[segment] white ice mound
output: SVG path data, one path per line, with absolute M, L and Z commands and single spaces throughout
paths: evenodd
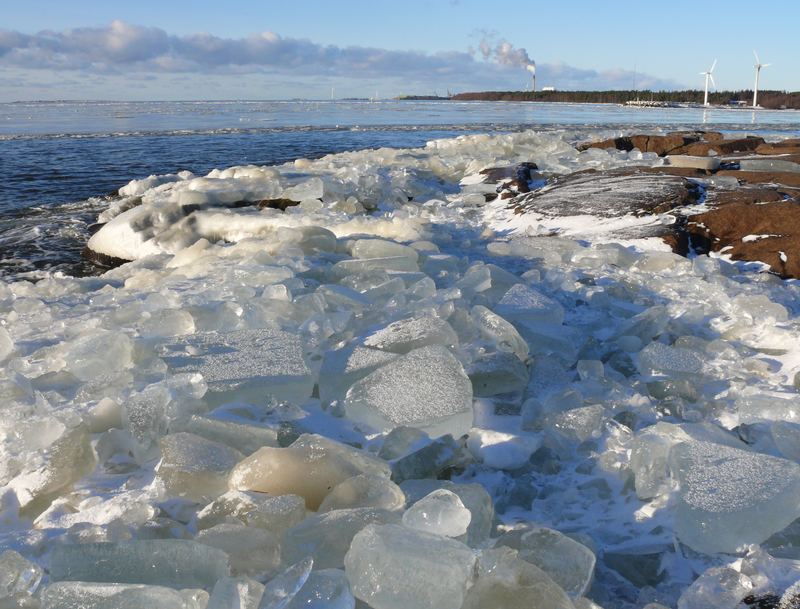
M 472 578 L 475 560 L 472 550 L 460 542 L 444 537 L 418 531 L 399 525 L 370 525 L 356 535 L 345 558 L 345 568 L 354 596 L 375 609 L 460 609 L 468 586 Z
M 425 532 L 450 537 L 458 537 L 465 534 L 471 521 L 471 512 L 466 508 L 457 494 L 445 489 L 438 489 L 415 503 L 403 514 L 402 521 L 405 526 Z
M 174 372 L 194 372 L 202 374 L 208 386 L 210 395 L 205 397 L 211 405 L 231 401 L 253 401 L 260 404 L 268 395 L 291 401 L 300 402 L 310 397 L 315 382 L 303 357 L 303 341 L 295 334 L 270 328 L 229 332 L 208 332 L 193 335 L 183 342 L 169 346 L 163 358 Z
M 434 436 L 450 433 L 457 437 L 467 432 L 473 423 L 472 385 L 460 362 L 443 346 L 428 346 L 412 351 L 388 365 L 378 369 L 354 384 L 347 393 L 345 404 L 349 418 L 379 430 L 388 430 L 401 425 L 420 428 Z
M 231 472 L 228 483 L 231 490 L 253 491 L 278 495 L 295 494 L 304 498 L 309 509 L 316 510 L 329 492 L 338 484 L 356 475 L 366 474 L 390 477 L 390 468 L 384 461 L 351 447 L 317 435 L 303 434 L 288 448 L 264 447 L 238 463 Z
M 707 442 L 690 442 L 680 444 L 672 449 L 671 466 L 680 483 L 680 497 L 676 512 L 676 533 L 682 542 L 701 553 L 735 552 L 744 545 L 760 543 L 785 527 L 800 516 L 800 465 L 787 460 Z

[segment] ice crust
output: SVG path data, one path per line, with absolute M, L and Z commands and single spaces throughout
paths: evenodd
M 581 169 L 660 165 L 662 161 L 635 151 L 575 151 L 586 131 L 462 136 L 411 150 L 364 150 L 270 167 L 247 166 L 134 180 L 110 204 L 89 244 L 97 252 L 133 261 L 94 278 L 42 273 L 33 281 L 0 282 L 0 606 L 197 608 L 208 607 L 355 607 L 356 599 L 377 609 L 544 606 L 559 609 L 639 609 L 646 606 L 733 608 L 747 595 L 792 599 L 792 585 L 800 579 L 798 405 L 800 286 L 718 257 L 681 258 L 642 234 L 675 219 L 644 214 L 612 218 L 593 201 L 560 203 L 551 188 L 552 215 L 513 212 L 503 199 L 487 203 L 483 169 L 533 161 L 548 179 Z M 299 202 L 285 211 L 255 204 L 280 197 Z

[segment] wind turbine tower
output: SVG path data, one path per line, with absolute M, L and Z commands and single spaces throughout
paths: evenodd
M 711 81 L 712 85 L 716 88 L 715 82 L 713 78 L 713 71 L 716 65 L 717 61 L 716 58 L 709 70 L 705 72 L 701 72 L 700 74 L 705 76 L 705 85 L 704 102 L 704 106 L 709 106 L 708 100 L 709 80 Z
M 772 64 L 761 64 L 758 56 L 755 50 L 753 51 L 756 62 L 754 67 L 756 71 L 755 81 L 752 107 L 755 108 L 757 107 L 757 100 L 759 81 L 760 71 L 762 68 L 770 66 Z
M 532 74 L 532 92 L 535 93 L 536 91 L 536 66 L 535 61 L 525 67 L 528 71 Z

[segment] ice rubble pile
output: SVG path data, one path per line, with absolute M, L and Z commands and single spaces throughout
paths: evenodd
M 122 195 L 141 195 L 140 224 L 118 222 L 138 240 L 136 261 L 91 279 L 59 277 L 0 285 L 0 392 L 3 414 L 0 418 L 0 519 L 4 551 L 0 556 L 0 605 L 47 608 L 351 608 L 398 609 L 639 607 L 657 601 L 672 606 L 733 608 L 746 597 L 793 601 L 800 576 L 797 520 L 800 516 L 800 401 L 792 377 L 797 367 L 797 286 L 766 275 L 744 274 L 721 260 L 519 234 L 503 237 L 486 234 L 474 189 L 457 181 L 487 163 L 524 157 L 552 170 L 586 163 L 558 137 L 524 134 L 437 142 L 420 151 L 368 151 L 303 164 L 308 175 L 292 189 L 319 179 L 323 198 L 299 213 L 215 211 L 232 221 L 224 242 L 211 242 L 181 225 L 210 200 L 234 202 L 246 196 L 256 173 L 284 179 L 281 169 L 233 168 L 186 189 L 196 178 L 158 178 L 125 186 Z M 174 222 L 169 207 L 190 192 L 198 209 Z M 338 207 L 357 204 L 385 211 L 359 216 Z M 627 152 L 603 162 L 625 163 Z

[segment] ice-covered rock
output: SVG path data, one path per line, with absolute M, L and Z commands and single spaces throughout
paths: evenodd
M 405 504 L 405 496 L 400 487 L 386 477 L 361 474 L 348 479 L 335 486 L 322 502 L 319 507 L 319 512 L 325 512 L 333 510 L 371 507 L 392 511 L 401 509 Z
M 201 502 L 211 500 L 227 491 L 227 478 L 231 469 L 244 458 L 243 454 L 229 446 L 208 440 L 190 433 L 181 432 L 164 436 L 160 441 L 162 458 L 157 468 L 157 474 L 164 483 L 169 496 L 182 497 Z
M 174 540 L 142 540 L 113 543 L 89 543 L 73 545 L 61 545 L 54 547 L 50 559 L 50 582 L 71 581 L 144 584 L 179 588 L 200 588 L 211 589 L 219 578 L 230 575 L 227 555 L 219 549 L 191 541 Z
M 458 537 L 465 534 L 471 521 L 471 512 L 466 508 L 457 494 L 445 489 L 439 489 L 424 497 L 415 503 L 403 514 L 402 523 L 407 527 L 434 534 L 449 537 Z
M 448 433 L 460 436 L 472 426 L 472 386 L 461 364 L 446 348 L 437 345 L 424 347 L 412 351 L 388 365 L 378 369 L 354 384 L 347 393 L 345 405 L 349 418 L 380 430 L 388 430 L 401 425 L 417 427 L 433 435 Z
M 370 525 L 356 535 L 345 558 L 345 568 L 354 596 L 377 609 L 460 609 L 473 573 L 475 556 L 467 546 L 455 540 L 414 530 L 403 526 L 390 524 L 382 526 Z
M 519 558 L 537 566 L 564 589 L 573 599 L 584 595 L 590 586 L 594 574 L 595 560 L 594 554 L 589 548 L 553 529 L 535 526 L 530 526 L 506 533 L 498 538 L 496 545 L 509 547 L 519 552 Z
M 318 514 L 310 517 L 294 527 L 286 531 L 283 537 L 283 558 L 285 562 L 295 562 L 308 555 L 314 559 L 314 567 L 319 569 L 338 568 L 343 567 L 345 555 L 355 535 L 369 524 L 381 525 L 399 523 L 402 514 L 377 508 L 367 508 L 341 509 Z
M 673 448 L 670 459 L 673 473 L 680 483 L 680 497 L 676 510 L 676 533 L 682 542 L 701 553 L 733 552 L 747 544 L 762 542 L 774 533 L 781 530 L 800 516 L 800 465 L 783 459 L 707 442 L 696 441 L 682 443 Z
M 264 447 L 238 463 L 231 472 L 229 479 L 229 489 L 270 493 L 275 495 L 296 494 L 304 498 L 309 509 L 316 510 L 327 494 L 338 484 L 356 475 L 367 474 L 389 477 L 389 466 L 381 460 L 351 447 L 317 435 L 303 434 L 288 448 Z

